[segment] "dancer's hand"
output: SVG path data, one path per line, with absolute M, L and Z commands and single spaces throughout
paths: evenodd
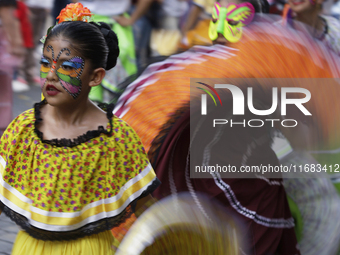
M 119 24 L 124 27 L 133 25 L 134 21 L 130 18 L 129 18 L 122 16 L 115 16 L 113 19 Z

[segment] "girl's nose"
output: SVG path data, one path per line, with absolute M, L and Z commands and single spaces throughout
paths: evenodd
M 48 73 L 46 78 L 49 80 L 58 80 L 58 78 L 56 74 L 56 67 L 54 63 Z

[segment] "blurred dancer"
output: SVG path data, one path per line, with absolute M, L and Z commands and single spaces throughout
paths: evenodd
M 216 174 L 206 178 L 190 178 L 190 164 L 201 159 L 201 165 L 218 156 L 217 152 L 225 152 L 219 158 L 224 165 L 245 166 L 256 166 L 262 163 L 279 167 L 280 163 L 271 146 L 274 133 L 268 128 L 234 128 L 226 129 L 221 140 L 217 133 L 199 129 L 194 140 L 206 142 L 206 150 L 201 149 L 199 156 L 194 162 L 192 152 L 200 148 L 194 144 L 190 127 L 199 127 L 197 121 L 192 123 L 193 117 L 200 116 L 201 104 L 201 94 L 196 87 L 201 85 L 189 83 L 210 77 L 219 78 L 273 78 L 277 77 L 302 78 L 334 78 L 339 77 L 340 69 L 339 59 L 326 48 L 315 42 L 310 35 L 283 28 L 278 28 L 268 16 L 248 24 L 241 37 L 237 34 L 229 33 L 221 28 L 222 24 L 233 31 L 240 20 L 217 16 L 213 23 L 224 22 L 211 34 L 216 38 L 216 33 L 237 42 L 230 47 L 215 45 L 211 47 L 195 47 L 184 53 L 172 56 L 167 60 L 150 66 L 136 81 L 129 85 L 119 100 L 114 112 L 132 125 L 141 138 L 147 150 L 150 159 L 162 184 L 153 194 L 158 198 L 188 190 L 195 200 L 195 192 L 203 192 L 221 201 L 225 206 L 234 211 L 245 221 L 250 238 L 251 254 L 275 254 L 294 255 L 300 253 L 295 230 L 295 221 L 292 216 L 282 177 L 274 178 L 260 177 L 244 179 L 222 177 Z M 313 122 L 299 117 L 300 125 L 287 136 L 295 148 L 316 149 L 312 147 L 305 148 L 308 143 L 334 148 L 340 144 L 339 129 L 339 118 L 340 106 L 338 101 L 339 87 L 336 82 L 326 89 L 320 91 L 320 84 L 316 79 L 309 86 L 314 99 L 318 100 L 309 106 L 319 114 L 313 114 Z M 291 185 L 290 190 L 291 194 L 304 194 L 304 200 L 309 200 L 308 208 L 319 213 L 310 218 L 303 214 L 303 232 L 299 243 L 306 254 L 333 254 L 339 243 L 339 220 L 333 221 L 333 216 L 338 219 L 339 197 L 334 197 L 328 200 L 328 195 L 334 196 L 334 191 L 327 194 L 328 205 L 318 203 L 325 198 L 314 192 L 312 197 L 298 189 L 303 185 Z M 256 86 L 260 101 L 256 101 L 256 109 L 269 109 L 271 104 L 267 100 L 272 98 L 267 94 L 274 85 L 260 83 Z M 220 95 L 229 111 L 225 111 L 226 116 L 231 111 L 232 101 L 230 95 Z M 207 119 L 211 120 L 209 114 L 220 106 L 216 97 L 217 107 L 211 102 L 208 107 Z M 214 84 L 229 84 L 221 79 Z M 246 5 L 237 6 L 248 13 L 245 7 L 250 7 Z M 317 245 L 311 245 L 310 239 L 315 241 L 319 239 Z M 218 9 L 220 15 L 227 10 Z M 191 92 L 196 96 L 192 101 Z M 213 126 L 208 121 L 203 124 Z M 312 188 L 318 191 L 319 185 Z M 321 214 L 324 209 L 328 214 Z M 309 221 L 318 223 L 310 225 Z M 195 102 L 194 109 L 190 106 Z M 327 233 L 332 233 L 330 239 Z M 311 182 L 306 180 L 306 185 Z
M 0 2 L 0 87 L 1 92 L 0 95 L 0 136 L 6 127 L 12 120 L 12 89 L 11 85 L 13 72 L 14 67 L 18 66 L 20 62 L 18 57 L 22 57 L 24 53 L 23 42 L 22 37 L 20 31 L 20 26 L 19 22 L 16 18 L 14 13 L 16 5 L 16 0 L 4 0 Z
M 244 227 L 242 223 L 235 214 L 230 211 L 225 209 L 219 202 L 203 194 L 198 194 L 197 197 L 200 202 L 199 206 L 195 201 L 190 194 L 184 192 L 176 195 L 167 197 L 159 201 L 150 207 L 145 213 L 140 216 L 130 229 L 116 252 L 117 255 L 157 255 L 161 254 L 178 255 L 195 255 L 212 254 L 216 255 L 225 254 L 240 255 L 247 254 L 246 239 L 244 236 Z M 205 207 L 205 212 L 201 209 Z
M 287 24 L 293 28 L 300 30 L 307 29 L 310 34 L 316 39 L 324 43 L 328 47 L 333 50 L 336 54 L 340 56 L 340 22 L 332 16 L 322 15 L 322 4 L 325 0 L 288 0 L 288 5 L 286 5 L 283 14 L 283 24 Z M 308 25 L 303 27 L 299 22 L 303 24 Z

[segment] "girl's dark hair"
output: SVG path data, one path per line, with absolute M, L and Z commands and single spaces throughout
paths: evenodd
M 64 37 L 70 40 L 72 44 L 74 44 L 77 51 L 80 54 L 91 62 L 91 67 L 94 69 L 101 67 L 108 71 L 116 65 L 119 54 L 118 40 L 117 35 L 113 32 L 108 24 L 100 21 L 99 24 L 92 22 L 88 23 L 81 21 L 67 21 L 56 25 L 47 36 L 45 43 L 50 39 L 54 37 Z
M 269 13 L 269 8 L 270 8 L 269 4 L 267 0 L 244 0 L 244 2 L 250 2 L 254 7 L 256 13 Z

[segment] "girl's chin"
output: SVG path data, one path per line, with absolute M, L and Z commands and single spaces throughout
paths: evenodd
M 293 12 L 295 12 L 297 14 L 310 12 L 311 11 L 311 7 L 309 3 L 305 2 L 296 2 L 299 4 L 291 4 L 290 2 L 290 6 Z

